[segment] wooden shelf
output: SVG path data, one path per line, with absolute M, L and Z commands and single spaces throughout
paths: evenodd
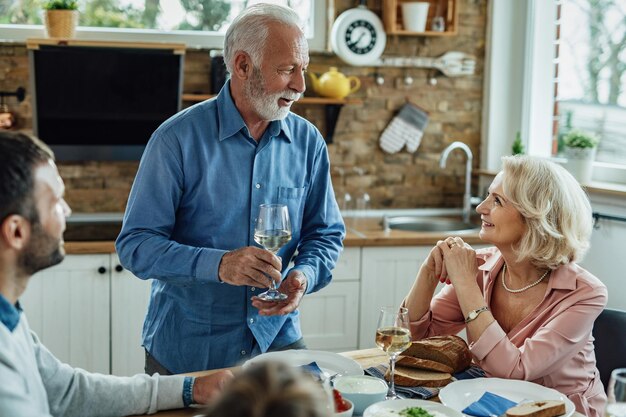
M 356 98 L 351 98 L 337 99 L 318 97 L 304 97 L 293 104 L 295 105 L 321 105 L 325 106 L 326 133 L 324 138 L 328 144 L 332 143 L 334 132 L 341 108 L 346 104 L 362 104 L 363 100 Z M 182 95 L 182 100 L 186 102 L 200 102 L 214 97 L 217 95 L 211 94 L 191 94 L 187 93 Z
M 402 10 L 402 3 L 416 0 L 383 0 L 382 15 L 386 33 L 391 35 L 408 36 L 422 36 L 429 37 L 452 36 L 456 35 L 458 30 L 458 13 L 457 0 L 422 0 L 430 3 L 426 25 L 426 29 L 430 29 L 432 20 L 437 15 L 443 16 L 445 21 L 445 31 L 441 32 L 437 32 L 428 30 L 424 32 L 415 32 L 404 30 Z
M 362 104 L 362 99 L 353 98 L 337 99 L 317 97 L 304 97 L 293 104 L 329 105 L 357 104 Z M 192 94 L 186 93 L 182 95 L 182 100 L 189 102 L 198 102 L 206 100 L 216 96 L 213 94 Z

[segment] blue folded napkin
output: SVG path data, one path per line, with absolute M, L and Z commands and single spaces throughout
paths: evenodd
M 518 404 L 517 403 L 495 394 L 489 392 L 485 392 L 478 401 L 474 402 L 461 411 L 465 414 L 478 417 L 486 417 L 499 416 L 505 413 L 510 408 Z
M 299 367 L 305 372 L 310 374 L 317 380 L 322 380 L 324 375 L 324 373 L 320 367 L 319 367 L 315 361 L 312 362 L 308 364 L 302 365 Z

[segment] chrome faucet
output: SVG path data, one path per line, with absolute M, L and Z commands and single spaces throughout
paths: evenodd
M 465 189 L 463 201 L 463 207 L 462 214 L 464 223 L 469 223 L 472 203 L 474 200 L 471 195 L 471 175 L 473 156 L 471 149 L 464 143 L 459 141 L 455 141 L 445 148 L 441 155 L 439 164 L 442 169 L 446 167 L 446 162 L 451 152 L 456 149 L 460 149 L 464 151 L 467 157 L 466 163 L 465 182 Z

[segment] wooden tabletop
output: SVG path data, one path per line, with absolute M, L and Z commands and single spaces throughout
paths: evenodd
M 341 353 L 341 355 L 351 358 L 360 364 L 362 368 L 366 368 L 388 362 L 388 356 L 378 348 L 370 348 L 372 349 L 367 349 L 352 351 Z M 190 408 L 186 409 L 163 411 L 152 415 L 154 416 L 163 417 L 182 417 L 195 416 L 201 413 L 200 408 Z M 211 371 L 197 372 L 188 375 L 196 376 L 207 375 L 217 371 L 213 370 Z M 583 417 L 585 416 L 575 411 L 572 417 Z M 230 368 L 236 371 L 237 368 Z
M 358 362 L 364 369 L 373 365 L 377 365 L 388 361 L 387 355 L 378 348 L 374 348 L 370 349 L 366 349 L 341 353 L 341 355 L 351 358 Z M 185 417 L 197 415 L 201 413 L 200 409 L 191 407 L 193 408 L 164 411 L 154 414 L 152 416 L 165 417 Z M 188 375 L 197 376 L 208 375 L 217 371 L 215 369 L 210 371 L 196 372 Z M 230 368 L 235 371 L 238 368 Z

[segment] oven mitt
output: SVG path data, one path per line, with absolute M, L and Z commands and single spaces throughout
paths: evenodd
M 478 401 L 474 402 L 464 409 L 463 408 L 462 413 L 472 416 L 483 417 L 499 416 L 505 414 L 505 411 L 518 404 L 498 395 L 489 392 L 485 392 Z
M 412 153 L 416 151 L 420 143 L 425 128 L 428 122 L 428 115 L 425 111 L 412 104 L 406 103 L 385 129 L 380 138 L 380 145 L 383 150 L 388 153 L 395 153 L 399 151 L 406 145 L 406 149 Z

